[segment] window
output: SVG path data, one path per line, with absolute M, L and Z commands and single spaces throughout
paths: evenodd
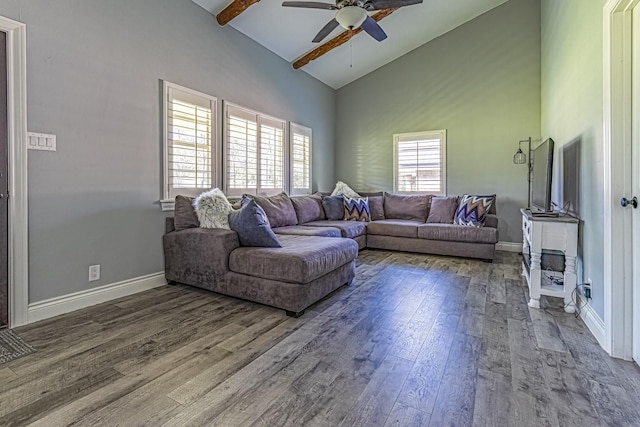
M 163 131 L 164 147 L 164 192 L 163 209 L 172 209 L 173 199 L 179 194 L 195 196 L 215 185 L 216 160 L 215 149 L 216 98 L 202 93 L 164 81 L 164 127 Z
M 285 121 L 266 116 L 238 106 L 226 103 L 225 108 L 225 193 L 230 196 L 238 196 L 244 193 L 262 195 L 273 195 L 285 190 L 286 176 L 286 160 L 284 143 L 286 135 Z
M 446 195 L 446 130 L 401 134 L 394 135 L 394 191 L 400 193 L 426 193 L 440 195 Z
M 290 127 L 290 141 L 291 175 L 290 191 L 292 195 L 301 194 L 311 194 L 311 137 L 312 133 L 311 129 L 291 122 Z

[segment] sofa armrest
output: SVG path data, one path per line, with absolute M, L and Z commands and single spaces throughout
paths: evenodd
M 167 280 L 208 288 L 207 284 L 224 283 L 228 269 L 229 256 L 232 251 L 240 246 L 238 237 L 236 232 L 229 230 L 219 229 L 192 228 L 168 233 L 163 236 L 163 241 L 165 260 L 165 275 Z
M 175 231 L 175 224 L 174 217 L 166 217 L 165 220 L 165 233 L 169 233 L 173 231 Z
M 488 214 L 485 221 L 485 226 L 487 227 L 498 228 L 498 224 L 499 220 L 497 216 L 497 215 Z

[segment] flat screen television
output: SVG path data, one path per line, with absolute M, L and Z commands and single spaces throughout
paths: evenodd
M 531 209 L 532 213 L 540 213 L 544 214 L 553 212 L 551 199 L 552 181 L 553 158 L 554 152 L 554 142 L 550 137 L 532 151 L 532 159 L 531 196 Z

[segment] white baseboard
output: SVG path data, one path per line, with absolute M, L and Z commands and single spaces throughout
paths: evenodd
M 80 309 L 112 300 L 161 286 L 167 283 L 163 272 L 159 272 L 131 279 L 86 290 L 34 303 L 29 304 L 28 309 L 28 323 L 31 323 L 63 314 Z
M 598 315 L 592 307 L 588 301 L 581 310 L 580 317 L 583 321 L 592 334 L 596 339 L 602 348 L 604 349 L 605 337 L 605 327 L 604 322 Z M 584 303 L 584 301 L 580 295 L 578 295 L 578 303 L 581 307 Z
M 513 252 L 517 253 L 522 252 L 523 247 L 522 243 L 508 242 L 497 242 L 495 248 L 498 251 Z

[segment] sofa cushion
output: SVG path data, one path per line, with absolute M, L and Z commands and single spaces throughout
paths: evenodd
M 194 198 L 186 196 L 179 195 L 175 197 L 174 220 L 174 225 L 175 231 L 179 231 L 190 228 L 195 228 L 200 227 L 200 223 L 196 214 L 193 204 Z
M 267 196 L 243 195 L 243 206 L 248 198 L 254 199 L 256 202 L 265 212 L 272 228 L 293 225 L 297 225 L 298 221 L 294 207 L 289 197 L 286 193 L 283 192 L 273 196 Z
M 340 239 L 324 237 L 294 236 L 284 235 L 280 239 L 282 248 L 258 248 L 244 247 L 233 250 L 229 258 L 229 269 L 236 273 L 278 281 L 303 284 L 308 283 L 323 276 L 355 259 L 358 253 L 358 246 L 356 242 L 350 239 Z
M 385 219 L 384 212 L 384 199 L 382 195 L 377 196 L 368 196 L 369 209 L 370 211 L 372 221 L 380 220 Z
M 324 212 L 322 205 L 322 197 L 318 195 L 308 195 L 306 196 L 296 196 L 290 197 L 291 202 L 297 216 L 298 224 L 303 224 L 310 221 L 325 219 Z
M 424 223 L 428 216 L 431 195 L 402 195 L 386 193 L 384 197 L 384 214 L 386 219 L 402 219 L 420 221 Z
M 417 228 L 418 234 L 418 238 L 423 239 L 447 241 L 453 241 L 475 243 L 487 243 L 492 244 L 498 242 L 498 234 L 496 228 L 488 227 L 470 227 L 451 224 L 424 224 Z
M 230 229 L 228 221 L 228 215 L 233 209 L 223 192 L 218 187 L 201 194 L 195 199 L 194 204 L 200 227 L 205 228 L 217 228 Z
M 338 220 L 334 221 L 328 220 L 322 221 L 316 221 L 305 224 L 305 226 L 314 227 L 332 227 L 341 230 L 342 237 L 349 238 L 354 238 L 361 235 L 364 235 L 366 231 L 366 223 L 357 221 L 348 221 Z
M 251 199 L 247 204 L 240 209 L 232 211 L 229 215 L 229 224 L 232 230 L 238 233 L 239 241 L 242 246 L 260 247 L 281 247 L 277 237 L 271 229 L 264 210 Z
M 343 198 L 342 194 L 337 196 L 331 196 L 323 197 L 322 202 L 323 207 L 327 220 L 342 220 L 344 216 L 344 211 Z
M 362 221 L 367 222 L 371 221 L 371 216 L 368 203 L 368 198 L 350 198 L 344 195 L 344 220 Z
M 362 198 L 367 197 L 380 197 L 384 195 L 384 192 L 380 191 L 376 192 L 358 192 L 358 193 Z
M 429 215 L 426 222 L 429 223 L 441 223 L 452 224 L 453 222 L 455 213 L 458 206 L 458 196 L 450 197 L 436 197 L 431 198 L 431 205 L 429 211 Z
M 494 203 L 495 195 L 487 196 L 464 195 L 460 198 L 453 223 L 459 225 L 478 227 L 482 227 L 484 225 L 486 217 Z
M 358 198 L 361 196 L 352 189 L 345 183 L 341 181 L 338 181 L 331 195 L 332 196 L 342 195 L 345 196 L 352 198 Z
M 489 227 L 498 228 L 499 218 L 495 215 L 488 214 L 485 220 L 485 227 Z
M 423 225 L 423 223 L 418 221 L 394 219 L 384 219 L 367 224 L 367 234 L 383 235 L 401 237 L 418 238 L 418 226 Z
M 292 226 L 281 227 L 273 229 L 273 233 L 280 235 L 304 235 L 309 236 L 332 237 L 342 237 L 342 233 L 339 229 L 332 227 L 309 227 L 302 225 Z

